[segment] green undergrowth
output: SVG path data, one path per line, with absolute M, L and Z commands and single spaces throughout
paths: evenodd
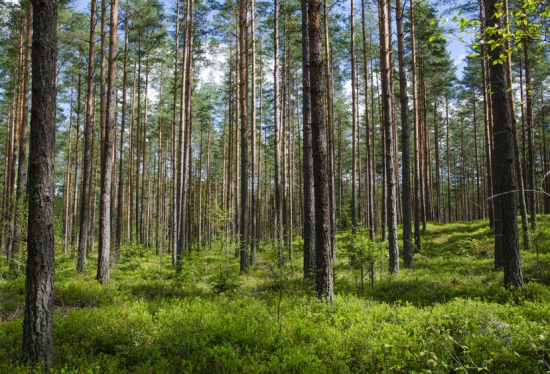
M 526 373 L 545 373 L 550 371 L 550 229 L 550 216 L 539 216 L 539 231 L 533 233 L 534 250 L 521 252 L 526 284 L 523 290 L 507 290 L 502 285 L 502 272 L 493 270 L 493 235 L 486 220 L 448 224 L 428 224 L 421 252 L 415 255 L 415 268 L 390 277 L 387 271 L 387 245 L 370 243 L 361 232 L 355 239 L 346 232 L 338 235 L 338 258 L 335 264 L 335 300 L 330 303 L 317 301 L 312 284 L 302 280 L 301 239 L 296 239 L 293 246 L 294 259 L 287 258 L 285 267 L 278 269 L 271 244 L 262 242 L 258 255 L 258 265 L 252 268 L 248 276 L 239 276 L 233 248 L 206 247 L 187 256 L 182 274 L 176 275 L 169 254 L 155 255 L 155 250 L 135 246 L 123 248 L 120 262 L 112 270 L 110 285 L 102 286 L 94 280 L 96 253 L 90 254 L 87 275 L 76 275 L 74 255 L 57 252 L 56 263 L 54 328 L 56 361 L 52 371 L 58 373 L 449 373 L 457 372 Z M 22 314 L 24 298 L 24 277 L 11 277 L 4 262 L 0 269 L 0 373 L 28 373 L 40 370 L 21 365 Z M 362 280 L 360 269 L 350 267 L 350 252 L 364 265 Z

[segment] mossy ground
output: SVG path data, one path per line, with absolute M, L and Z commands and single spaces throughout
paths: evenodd
M 279 270 L 269 243 L 261 244 L 258 263 L 247 276 L 238 276 L 238 260 L 217 246 L 193 253 L 185 259 L 184 274 L 176 276 L 169 254 L 155 255 L 152 248 L 123 247 L 120 263 L 113 269 L 110 285 L 102 286 L 94 279 L 96 252 L 88 258 L 88 273 L 84 276 L 75 274 L 75 257 L 56 252 L 55 305 L 55 373 L 314 373 L 449 373 L 454 372 L 535 373 L 550 372 L 550 216 L 539 216 L 539 232 L 532 234 L 538 251 L 521 252 L 526 286 L 522 291 L 502 288 L 503 274 L 493 269 L 493 235 L 486 220 L 451 224 L 429 224 L 423 236 L 423 250 L 415 255 L 415 268 L 390 277 L 387 271 L 386 246 L 370 245 L 361 235 L 354 241 L 369 248 L 368 259 L 374 259 L 374 288 L 370 283 L 370 274 L 366 270 L 363 289 L 359 270 L 351 270 L 349 257 L 350 237 L 345 233 L 338 235 L 338 259 L 335 265 L 335 300 L 331 304 L 315 299 L 312 285 L 302 280 L 301 239 L 295 239 L 294 258 Z M 9 278 L 6 264 L 2 263 L 0 270 L 0 373 L 24 373 L 39 370 L 22 366 L 20 359 L 25 277 Z

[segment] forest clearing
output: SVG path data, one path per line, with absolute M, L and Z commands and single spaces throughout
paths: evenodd
M 373 246 L 371 254 L 374 261 L 374 288 L 370 283 L 371 275 L 366 270 L 363 289 L 360 270 L 352 270 L 346 251 L 349 247 L 349 234 L 337 235 L 341 246 L 335 266 L 335 299 L 330 305 L 313 298 L 314 284 L 303 280 L 301 260 L 302 241 L 297 238 L 295 259 L 281 269 L 270 245 L 260 245 L 257 264 L 246 277 L 239 277 L 239 259 L 234 256 L 234 244 L 225 249 L 218 245 L 192 252 L 184 259 L 186 272 L 175 277 L 169 254 L 156 255 L 153 251 L 138 247 L 125 247 L 108 286 L 102 286 L 95 280 L 93 271 L 84 276 L 74 273 L 74 255 L 64 255 L 59 245 L 56 260 L 56 288 L 54 313 L 56 373 L 281 373 L 382 373 L 445 372 L 541 373 L 549 371 L 550 333 L 548 318 L 550 307 L 550 234 L 548 230 L 535 241 L 542 250 L 522 253 L 525 285 L 521 292 L 509 291 L 502 286 L 502 273 L 493 269 L 493 239 L 487 220 L 440 225 L 428 224 L 422 253 L 416 255 L 415 269 L 391 276 L 387 273 L 386 245 Z M 31 371 L 19 362 L 24 283 L 21 278 L 1 281 L 0 372 L 15 373 Z M 540 216 L 540 224 L 550 225 L 549 216 Z
M 474 373 L 550 373 L 550 165 L 548 139 L 550 120 L 550 5 L 544 0 L 483 0 L 478 2 L 437 0 L 4 0 L 0 9 L 0 373 Z

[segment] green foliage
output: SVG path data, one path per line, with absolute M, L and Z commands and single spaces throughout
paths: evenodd
M 213 275 L 209 278 L 209 283 L 213 292 L 217 294 L 232 294 L 236 292 L 242 285 L 242 281 L 236 273 L 227 272 L 220 269 L 220 272 Z
M 183 276 L 175 277 L 169 254 L 154 255 L 154 250 L 137 247 L 122 248 L 121 259 L 108 286 L 102 286 L 93 278 L 95 254 L 91 256 L 89 273 L 83 276 L 74 274 L 74 260 L 58 251 L 56 261 L 56 289 L 54 322 L 56 362 L 53 373 L 271 373 L 275 372 L 350 373 L 490 372 L 497 373 L 539 373 L 548 371 L 550 347 L 550 329 L 547 322 L 550 309 L 548 225 L 550 217 L 540 216 L 538 263 L 535 251 L 522 253 L 525 276 L 528 281 L 523 290 L 511 291 L 502 287 L 502 274 L 492 269 L 493 239 L 486 220 L 467 223 L 428 224 L 422 253 L 415 256 L 415 267 L 389 279 L 387 272 L 386 244 L 371 243 L 362 231 L 352 239 L 349 233 L 338 234 L 338 260 L 335 265 L 336 295 L 333 303 L 321 302 L 312 297 L 311 285 L 302 279 L 300 259 L 301 240 L 295 240 L 295 262 L 278 269 L 271 246 L 261 243 L 257 265 L 248 276 L 238 276 L 238 259 L 220 249 L 222 244 L 214 241 L 212 249 L 186 255 Z M 38 373 L 41 369 L 24 367 L 19 360 L 22 331 L 22 309 L 24 297 L 24 279 L 1 277 L 0 282 L 0 373 Z M 349 266 L 353 254 L 357 265 L 374 260 L 375 284 L 357 297 L 357 269 Z

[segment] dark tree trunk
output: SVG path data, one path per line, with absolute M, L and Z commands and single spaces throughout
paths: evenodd
M 398 42 L 399 75 L 401 119 L 402 133 L 402 198 L 403 220 L 403 241 L 404 251 L 403 255 L 405 268 L 412 268 L 414 263 L 413 257 L 414 251 L 412 231 L 411 201 L 410 203 L 411 189 L 410 166 L 410 151 L 408 107 L 407 82 L 405 60 L 405 49 L 402 0 L 396 0 L 396 18 Z
M 519 239 L 516 210 L 516 181 L 514 171 L 514 157 L 512 125 L 509 100 L 507 89 L 505 65 L 501 63 L 494 64 L 490 62 L 489 67 L 490 72 L 493 108 L 494 140 L 495 205 L 500 206 L 500 217 L 502 228 L 502 239 L 504 263 L 504 286 L 523 287 L 523 281 L 519 249 Z M 501 21 L 495 17 L 497 0 L 485 0 L 487 27 L 501 28 Z M 490 51 L 490 55 L 493 61 L 497 61 L 504 52 L 503 46 L 499 45 Z M 496 33 L 490 37 L 496 39 Z
M 54 170 L 56 118 L 57 14 L 57 0 L 35 0 L 33 21 L 34 25 L 32 64 L 32 97 L 28 195 L 29 204 L 28 221 L 28 255 L 26 273 L 26 290 L 22 345 L 22 357 L 24 362 L 53 362 L 53 350 L 54 243 L 54 228 L 55 174 Z
M 248 231 L 248 220 L 249 216 L 248 205 L 249 200 L 248 197 L 248 23 L 247 0 L 240 0 L 239 7 L 239 59 L 240 89 L 239 93 L 240 115 L 241 149 L 241 176 L 240 184 L 241 204 L 240 227 L 240 272 L 247 274 L 249 270 L 248 245 L 249 244 Z
M 329 191 L 326 130 L 323 97 L 323 63 L 321 53 L 321 3 L 317 0 L 308 0 L 309 42 L 311 105 L 312 140 L 314 173 L 315 208 L 316 271 L 316 284 L 317 296 L 324 299 L 332 300 L 334 295 L 333 285 L 330 215 Z
M 279 96 L 279 29 L 278 25 L 279 9 L 279 5 L 278 0 L 275 0 L 274 7 L 274 110 L 275 134 L 274 138 L 275 142 L 275 165 L 274 169 L 275 177 L 275 226 L 275 238 L 277 250 L 278 266 L 284 266 L 283 228 L 283 208 L 280 163 L 280 143 Z
M 309 40 L 308 25 L 308 0 L 301 0 L 302 22 L 302 63 L 303 107 L 302 111 L 303 119 L 303 182 L 304 191 L 303 198 L 304 225 L 303 229 L 304 247 L 304 279 L 315 279 L 315 217 L 313 164 L 312 151 L 311 107 L 310 86 Z
M 251 23 L 250 27 L 251 35 L 251 71 L 251 153 L 250 178 L 251 182 L 250 203 L 251 204 L 250 213 L 251 226 L 250 229 L 250 257 L 249 262 L 252 267 L 256 264 L 257 228 L 256 197 L 256 177 L 255 173 L 256 155 L 256 62 L 255 17 L 255 5 L 254 0 L 252 0 L 250 5 Z M 208 154 L 210 158 L 210 135 L 208 144 L 209 150 Z M 210 183 L 210 177 L 208 177 L 208 191 L 209 193 Z M 206 169 L 210 170 L 210 161 Z M 210 176 L 209 171 L 207 176 Z

